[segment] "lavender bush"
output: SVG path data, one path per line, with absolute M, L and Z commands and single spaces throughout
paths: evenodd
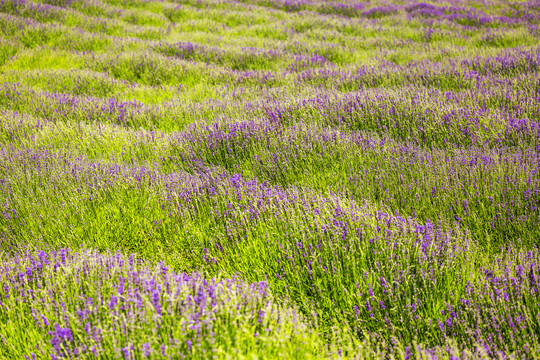
M 126 359 L 157 358 L 200 358 L 253 355 L 264 356 L 285 356 L 295 358 L 316 354 L 317 342 L 311 331 L 301 322 L 301 317 L 292 309 L 284 309 L 276 305 L 268 291 L 266 281 L 248 284 L 236 278 L 218 279 L 207 279 L 197 274 L 175 273 L 162 264 L 153 267 L 145 266 L 134 256 L 127 257 L 120 254 L 101 254 L 91 251 L 75 252 L 61 249 L 53 252 L 29 252 L 4 260 L 2 267 L 2 322 L 1 341 L 4 355 L 27 354 L 26 358 L 96 358 L 114 356 Z M 16 353 L 17 348 L 26 350 Z

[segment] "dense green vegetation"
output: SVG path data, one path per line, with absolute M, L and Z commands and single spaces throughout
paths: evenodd
M 409 359 L 540 358 L 540 36 L 540 2 L 460 1 L 331 2 L 314 0 L 127 0 L 2 0 L 0 8 L 0 359 L 362 358 Z

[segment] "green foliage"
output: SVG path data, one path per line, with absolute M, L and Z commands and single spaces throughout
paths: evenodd
M 25 278 L 30 254 L 63 248 L 94 258 L 95 252 L 137 253 L 150 269 L 157 263 L 188 274 L 202 273 L 205 279 L 240 278 L 249 283 L 269 282 L 269 297 L 249 308 L 233 301 L 220 308 L 216 337 L 199 337 L 198 353 L 181 352 L 193 358 L 381 358 L 393 359 L 472 358 L 538 358 L 538 305 L 540 216 L 539 188 L 540 114 L 539 47 L 537 6 L 531 2 L 465 2 L 458 6 L 444 6 L 436 2 L 411 3 L 244 0 L 119 1 L 5 0 L 0 5 L 0 213 L 0 359 L 34 356 L 51 359 L 55 329 L 42 326 L 36 314 L 41 310 L 65 329 L 73 319 L 72 333 L 84 338 L 84 325 L 76 318 L 83 296 L 111 298 L 121 273 L 104 278 L 94 273 L 83 281 L 77 276 L 84 256 L 57 274 L 49 268 L 43 288 Z M 183 343 L 199 335 L 186 330 L 187 317 L 168 316 L 163 327 L 128 322 L 129 334 L 110 330 L 121 324 L 102 303 L 95 316 L 110 333 L 101 357 L 143 358 L 139 347 L 130 355 L 121 354 L 131 341 L 140 347 L 150 337 L 157 347 L 169 332 Z M 48 289 L 64 290 L 58 295 L 67 307 L 64 317 L 45 306 Z M 269 330 L 262 334 L 249 312 L 274 309 Z M 32 301 L 20 301 L 15 286 L 34 290 Z M 245 309 L 234 322 L 229 316 L 235 307 Z

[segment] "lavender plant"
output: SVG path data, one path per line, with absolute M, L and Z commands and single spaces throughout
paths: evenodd
M 284 356 L 295 358 L 306 356 L 317 356 L 318 342 L 312 331 L 303 324 L 301 316 L 292 309 L 282 308 L 275 304 L 265 282 L 248 284 L 236 278 L 206 279 L 202 275 L 177 273 L 162 264 L 153 267 L 145 266 L 137 257 L 118 254 L 102 254 L 91 251 L 74 252 L 64 249 L 52 252 L 28 251 L 18 256 L 3 259 L 2 278 L 0 347 L 3 356 L 34 358 L 105 358 L 111 356 L 119 356 L 125 359 L 164 358 L 201 358 L 237 356 Z

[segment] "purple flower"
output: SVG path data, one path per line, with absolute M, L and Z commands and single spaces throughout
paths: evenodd
M 150 355 L 150 344 L 148 343 L 144 343 L 142 346 L 142 352 L 144 357 L 149 357 Z

